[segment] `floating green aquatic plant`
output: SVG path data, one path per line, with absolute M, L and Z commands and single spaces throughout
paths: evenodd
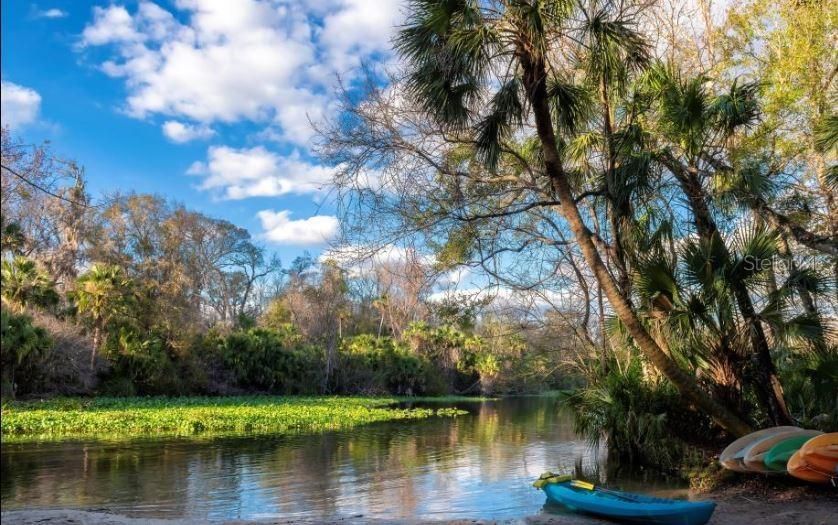
M 338 430 L 380 421 L 427 418 L 434 416 L 456 416 L 467 412 L 449 408 L 399 408 L 392 405 L 402 400 L 397 398 L 238 396 L 234 397 L 134 398 L 58 398 L 52 400 L 8 403 L 3 406 L 1 427 L 4 440 L 83 438 L 126 438 L 153 435 L 187 436 L 203 434 L 241 433 L 282 434 Z

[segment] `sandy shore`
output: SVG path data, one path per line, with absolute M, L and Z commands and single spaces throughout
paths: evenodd
M 760 487 L 741 486 L 702 496 L 717 501 L 718 506 L 709 525 L 747 524 L 752 525 L 830 525 L 838 522 L 838 489 L 799 487 L 781 491 L 765 490 Z M 181 525 L 205 522 L 185 519 L 169 520 L 143 519 L 92 511 L 60 509 L 56 510 L 23 510 L 0 513 L 3 525 Z M 329 521 L 327 525 L 358 525 L 362 524 L 383 525 L 435 525 L 594 525 L 615 523 L 576 514 L 567 513 L 557 514 L 540 513 L 519 518 L 499 521 L 487 520 L 453 520 L 447 521 L 370 519 L 359 516 Z M 280 519 L 269 520 L 229 521 L 223 525 L 278 525 L 299 524 L 307 525 L 324 522 Z

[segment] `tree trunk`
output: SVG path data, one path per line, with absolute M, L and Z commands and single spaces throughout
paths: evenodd
M 99 326 L 94 326 L 90 363 L 91 371 L 95 371 L 95 362 L 99 345 L 100 344 L 101 330 Z
M 542 146 L 545 168 L 553 190 L 560 201 L 559 210 L 570 226 L 588 265 L 592 270 L 616 314 L 620 318 L 637 345 L 655 367 L 667 377 L 683 397 L 711 417 L 723 428 L 735 436 L 743 436 L 752 430 L 742 419 L 702 391 L 694 379 L 686 374 L 670 357 L 665 354 L 649 334 L 605 266 L 593 242 L 590 231 L 584 223 L 573 196 L 559 157 L 549 109 L 546 88 L 546 74 L 544 63 L 531 55 L 527 49 L 521 48 L 518 53 L 524 72 L 524 85 L 533 110 L 538 135 Z
M 608 369 L 608 361 L 609 343 L 608 336 L 605 324 L 605 315 L 603 297 L 603 293 L 601 285 L 597 282 L 597 303 L 600 344 L 600 351 L 601 369 L 603 373 L 607 373 Z M 591 204 L 590 211 L 594 228 L 594 232 L 596 236 L 600 236 L 600 223 L 595 208 Z
M 761 200 L 757 200 L 754 204 L 754 206 L 765 220 L 777 230 L 795 239 L 795 241 L 816 251 L 829 255 L 838 256 L 838 236 L 832 235 L 822 236 L 814 233 L 798 225 L 786 216 L 772 209 L 768 204 Z
M 624 296 L 631 301 L 631 282 L 626 259 L 626 254 L 623 243 L 623 232 L 630 223 L 632 212 L 629 204 L 624 201 L 622 197 L 617 196 L 617 189 L 615 185 L 614 175 L 616 166 L 616 153 L 614 149 L 614 132 L 606 79 L 602 78 L 600 82 L 600 101 L 603 107 L 603 130 L 606 147 L 606 167 L 605 180 L 606 190 L 605 194 L 611 209 L 608 218 L 612 232 L 612 247 L 613 259 L 618 275 L 618 284 Z

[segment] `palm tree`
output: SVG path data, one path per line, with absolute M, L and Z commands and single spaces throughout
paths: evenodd
M 48 307 L 57 304 L 59 297 L 54 288 L 54 283 L 46 273 L 33 261 L 22 256 L 15 256 L 14 259 L 2 261 L 2 295 L 16 310 L 22 310 L 29 306 Z
M 638 347 L 655 367 L 665 375 L 686 399 L 712 417 L 721 426 L 736 436 L 746 433 L 751 429 L 739 416 L 707 394 L 654 340 L 636 312 L 626 291 L 621 289 L 608 270 L 580 213 L 560 149 L 560 132 L 553 117 L 557 114 L 572 122 L 576 105 L 568 90 L 550 91 L 549 86 L 564 68 L 560 56 L 562 41 L 571 34 L 570 16 L 575 4 L 569 0 L 511 0 L 488 4 L 473 0 L 414 0 L 409 7 L 409 20 L 398 36 L 397 48 L 408 65 L 407 87 L 409 92 L 427 113 L 446 129 L 457 132 L 476 127 L 476 146 L 487 167 L 494 170 L 500 156 L 503 144 L 531 118 L 534 123 L 546 181 L 585 258 L 616 314 Z M 610 27 L 608 51 L 630 49 L 640 38 L 630 25 L 618 19 L 602 19 Z
M 758 116 L 756 97 L 757 84 L 734 82 L 728 92 L 713 98 L 706 90 L 706 78 L 696 77 L 684 80 L 672 69 L 658 66 L 651 71 L 652 83 L 659 99 L 661 135 L 669 139 L 658 156 L 678 182 L 689 206 L 696 232 L 705 244 L 714 246 L 717 250 L 716 266 L 722 267 L 733 260 L 717 224 L 711 207 L 714 201 L 707 189 L 707 181 L 719 168 L 718 156 L 713 151 L 723 151 L 734 137 L 736 132 L 753 124 Z M 732 294 L 736 306 L 747 324 L 755 365 L 754 390 L 772 422 L 777 425 L 787 425 L 793 422 L 785 401 L 782 388 L 770 351 L 769 341 L 750 295 L 743 272 L 731 271 L 725 274 L 725 284 Z M 776 237 L 763 237 L 767 247 L 775 252 L 778 241 Z
M 742 229 L 729 239 L 718 237 L 689 239 L 677 244 L 674 253 L 662 243 L 648 245 L 638 264 L 635 286 L 640 300 L 639 309 L 663 333 L 672 353 L 693 368 L 704 371 L 718 397 L 729 406 L 743 408 L 743 389 L 751 377 L 746 373 L 752 352 L 751 325 L 737 309 L 737 299 L 731 289 L 731 282 L 740 282 L 759 287 L 770 266 L 757 261 L 769 261 L 777 252 L 777 233 L 762 225 Z M 779 285 L 772 293 L 767 305 L 757 315 L 771 326 L 775 345 L 779 345 L 782 339 L 803 341 L 816 347 L 823 346 L 824 330 L 819 318 L 804 314 L 792 317 L 788 313 L 788 298 L 794 293 L 797 277 Z
M 111 322 L 125 316 L 133 300 L 132 281 L 127 277 L 119 266 L 95 264 L 77 280 L 73 295 L 79 314 L 88 319 L 93 328 L 93 342 L 91 354 L 91 367 L 94 366 L 97 352 L 101 344 L 103 333 Z
M 388 309 L 389 305 L 389 299 L 387 293 L 377 298 L 372 301 L 372 307 L 379 311 L 380 316 L 377 334 L 378 337 L 381 337 L 385 320 L 385 315 Z
M 592 107 L 589 131 L 598 138 L 595 156 L 601 159 L 599 168 L 589 174 L 598 187 L 602 187 L 608 212 L 606 216 L 611 230 L 612 244 L 609 255 L 616 269 L 620 287 L 626 296 L 631 296 L 631 254 L 627 253 L 635 210 L 634 202 L 647 184 L 650 176 L 648 157 L 643 150 L 644 134 L 636 119 L 636 110 L 629 95 L 636 76 L 644 71 L 650 59 L 648 43 L 630 28 L 619 15 L 615 17 L 611 9 L 593 3 L 590 9 L 582 9 L 583 21 L 580 29 L 583 52 L 580 59 L 584 75 L 584 87 L 597 99 L 598 105 L 596 112 Z M 573 102 L 574 98 L 584 103 L 574 111 L 581 116 L 585 111 L 585 94 L 581 97 L 563 96 L 566 101 Z M 594 151 L 586 151 L 586 164 Z M 562 88 L 572 94 L 573 85 Z M 555 87 L 547 93 L 557 92 Z

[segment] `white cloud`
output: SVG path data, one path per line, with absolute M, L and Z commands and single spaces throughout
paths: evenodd
M 38 11 L 34 14 L 38 18 L 44 18 L 53 19 L 64 18 L 68 16 L 67 12 L 57 8 L 52 8 L 44 10 Z
M 394 27 L 399 24 L 402 11 L 402 2 L 392 0 L 383 2 L 364 0 L 346 0 L 342 8 L 325 17 L 322 38 L 333 66 L 339 73 L 360 65 L 362 57 L 390 48 Z
M 313 134 L 309 120 L 316 122 L 334 110 L 333 90 L 337 74 L 344 74 L 370 56 L 390 55 L 390 39 L 398 22 L 400 2 L 373 2 L 361 0 L 322 0 L 315 2 L 300 0 L 177 0 L 178 17 L 154 3 L 142 0 L 133 13 L 121 5 L 93 8 L 93 18 L 81 35 L 80 47 L 108 46 L 112 56 L 100 65 L 105 74 L 124 79 L 128 92 L 125 111 L 138 118 L 156 114 L 203 123 L 253 121 L 280 128 L 279 136 L 285 141 L 303 146 L 308 144 Z
M 294 220 L 290 219 L 292 212 L 287 210 L 276 212 L 272 210 L 263 210 L 257 214 L 262 226 L 264 238 L 276 244 L 301 246 L 326 244 L 337 236 L 339 229 L 339 220 L 333 216 L 317 215 L 306 219 Z
M 544 311 L 552 308 L 561 307 L 569 308 L 579 303 L 573 293 L 563 289 L 555 290 L 532 289 L 520 290 L 496 284 L 482 286 L 470 286 L 449 288 L 430 294 L 427 299 L 431 302 L 459 302 L 466 304 L 473 302 L 485 302 L 492 308 L 498 311 L 511 310 L 526 312 Z
M 363 245 L 347 245 L 330 248 L 319 257 L 320 262 L 333 261 L 354 277 L 362 277 L 371 275 L 379 271 L 384 270 L 395 273 L 401 273 L 408 265 L 419 264 L 429 275 L 434 273 L 432 268 L 436 261 L 435 257 L 431 254 L 420 252 L 412 247 L 389 244 L 381 246 Z
M 334 170 L 328 167 L 312 164 L 302 159 L 297 151 L 287 156 L 281 156 L 261 146 L 238 149 L 225 146 L 209 147 L 206 162 L 195 162 L 188 170 L 188 174 L 203 177 L 201 189 L 218 191 L 224 199 L 241 199 L 249 197 L 315 193 L 321 190 L 331 179 Z
M 0 111 L 2 126 L 8 126 L 13 128 L 17 128 L 32 123 L 37 119 L 40 109 L 41 97 L 35 90 L 7 81 L 0 81 Z
M 206 139 L 212 137 L 215 133 L 213 129 L 207 125 L 201 124 L 190 124 L 177 121 L 166 121 L 162 127 L 164 135 L 172 141 L 176 143 L 184 143 L 198 139 Z
M 111 43 L 136 42 L 144 39 L 135 27 L 134 21 L 128 10 L 121 6 L 112 5 L 106 8 L 98 7 L 93 8 L 95 23 L 85 27 L 82 34 L 82 42 L 86 45 L 101 45 Z
M 437 283 L 442 286 L 455 287 L 467 282 L 471 276 L 471 270 L 467 267 L 463 266 L 459 266 L 443 274 L 438 278 Z

